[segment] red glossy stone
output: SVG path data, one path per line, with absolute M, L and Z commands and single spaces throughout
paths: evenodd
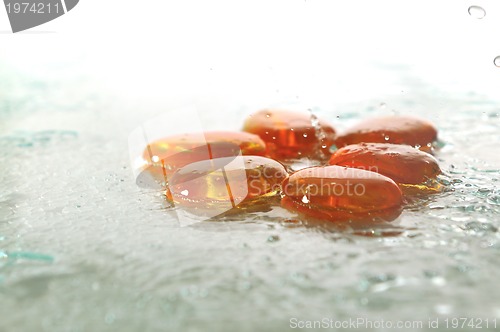
M 299 112 L 283 110 L 269 110 L 265 109 L 250 115 L 244 123 L 243 128 L 244 131 L 258 135 L 265 141 L 267 149 L 265 154 L 273 159 L 282 160 L 300 158 L 304 157 L 320 159 L 323 158 L 325 154 L 329 156 L 329 147 L 334 144 L 335 134 L 335 130 L 330 124 L 323 120 L 315 118 L 308 112 Z
M 293 174 L 283 182 L 282 189 L 285 196 L 282 200 L 282 206 L 298 213 L 308 218 L 319 220 L 337 221 L 356 220 L 394 220 L 401 212 L 403 203 L 401 190 L 395 182 L 389 178 L 377 173 L 359 169 L 336 166 L 326 166 L 324 167 L 313 167 L 301 170 Z
M 205 132 L 203 133 L 193 133 L 171 136 L 153 142 L 148 145 L 143 154 L 148 166 L 145 168 L 144 173 L 158 181 L 166 181 L 167 177 L 180 168 L 191 163 L 204 160 L 227 157 L 233 157 L 241 155 L 263 155 L 265 152 L 265 143 L 256 135 L 244 132 Z
M 437 161 L 434 157 L 427 153 L 418 150 L 408 145 L 400 145 L 385 143 L 360 143 L 346 146 L 336 151 L 331 157 L 329 164 L 334 165 L 352 167 L 377 172 L 390 178 L 399 184 L 422 185 L 431 180 L 435 180 L 441 171 Z
M 359 143 L 383 143 L 404 144 L 416 147 L 423 151 L 431 151 L 431 144 L 437 140 L 437 129 L 429 122 L 425 120 L 410 116 L 386 116 L 363 120 L 337 137 L 335 143 L 339 148 L 347 145 Z
M 258 156 L 240 156 L 236 157 L 220 158 L 193 163 L 179 169 L 173 174 L 169 183 L 169 187 L 175 204 L 184 210 L 197 215 L 212 217 L 231 210 L 244 210 L 253 205 L 260 204 L 273 198 L 279 194 L 282 181 L 287 178 L 288 174 L 283 166 L 274 160 Z

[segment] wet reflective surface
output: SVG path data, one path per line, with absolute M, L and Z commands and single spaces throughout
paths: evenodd
M 339 81 L 352 91 L 351 100 L 336 101 L 346 94 L 325 92 L 327 102 L 318 102 L 317 116 L 331 120 L 341 132 L 370 116 L 415 113 L 437 125 L 443 145 L 435 155 L 443 171 L 442 179 L 448 190 L 414 200 L 391 224 L 334 226 L 307 222 L 278 205 L 265 212 L 255 212 L 185 225 L 181 224 L 160 190 L 137 187 L 128 156 L 127 137 L 137 125 L 179 102 L 163 97 L 164 87 L 146 96 L 109 92 L 106 88 L 65 73 L 55 81 L 30 70 L 23 74 L 0 62 L 0 302 L 2 331 L 287 331 L 291 318 L 308 319 L 364 317 L 375 320 L 419 320 L 427 322 L 429 318 L 465 317 L 500 318 L 499 291 L 500 217 L 499 156 L 500 104 L 481 93 L 456 92 L 441 89 L 440 85 L 426 84 L 400 67 L 383 68 L 384 75 L 372 75 L 363 91 L 357 91 L 363 81 L 352 70 Z M 257 108 L 239 100 L 226 104 L 203 98 L 203 113 L 213 122 L 203 122 L 215 130 L 239 129 L 244 118 Z M 471 19 L 465 6 L 461 11 L 468 20 L 481 23 L 494 16 L 489 11 L 484 20 Z M 488 67 L 498 71 L 491 61 L 497 54 L 484 56 Z M 166 99 L 149 101 L 156 93 Z M 325 13 L 324 22 L 331 22 L 331 13 Z M 418 37 L 424 27 L 418 24 Z M 395 70 L 397 79 L 389 80 Z M 253 94 L 244 100 L 251 103 Z M 313 53 L 314 60 L 322 53 Z
M 252 320 L 252 328 L 284 330 L 289 324 L 289 315 L 311 319 L 326 316 L 413 319 L 466 315 L 500 319 L 496 287 L 500 272 L 497 262 L 500 248 L 499 224 L 500 206 L 499 176 L 500 165 L 496 155 L 500 122 L 498 105 L 475 94 L 462 98 L 448 99 L 453 115 L 433 118 L 446 144 L 437 154 L 450 190 L 414 203 L 389 225 L 359 227 L 347 225 L 332 228 L 325 225 L 309 225 L 293 214 L 277 206 L 264 213 L 258 212 L 180 227 L 160 192 L 138 188 L 131 174 L 126 143 L 128 132 L 142 117 L 127 120 L 128 125 L 110 128 L 109 120 L 122 116 L 121 108 L 104 115 L 98 109 L 82 115 L 86 122 L 99 124 L 92 128 L 80 125 L 81 118 L 69 113 L 51 115 L 64 120 L 72 135 L 44 134 L 43 143 L 37 143 L 43 129 L 36 125 L 46 112 L 7 115 L 11 126 L 25 129 L 24 133 L 3 131 L 2 138 L 0 214 L 0 301 L 9 314 L 2 317 L 1 326 L 27 331 L 106 330 L 136 331 L 140 328 L 178 330 L 190 325 L 194 329 L 233 330 L 241 327 L 240 320 Z M 378 110 L 379 100 L 365 106 L 353 105 L 350 118 L 340 120 L 345 128 Z M 392 101 L 408 109 L 413 107 L 404 101 Z M 245 115 L 243 111 L 234 121 L 235 127 Z M 20 144 L 19 137 L 35 144 Z

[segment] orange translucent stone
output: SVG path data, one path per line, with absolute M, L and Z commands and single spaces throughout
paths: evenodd
M 190 164 L 176 171 L 172 176 L 169 185 L 174 204 L 184 210 L 197 215 L 212 217 L 231 210 L 244 210 L 253 204 L 259 204 L 276 196 L 281 191 L 281 182 L 289 176 L 281 164 L 274 160 L 258 156 L 240 156 L 201 161 Z
M 336 166 L 326 166 L 324 167 L 313 167 L 304 169 L 296 172 L 283 182 L 282 189 L 285 195 L 281 202 L 282 206 L 298 213 L 306 217 L 318 220 L 339 221 L 354 220 L 393 220 L 401 213 L 403 200 L 401 191 L 397 184 L 389 178 L 377 173 L 359 169 Z
M 336 151 L 331 157 L 329 164 L 357 168 L 377 172 L 390 178 L 399 184 L 419 185 L 423 185 L 430 180 L 435 180 L 441 171 L 437 161 L 434 157 L 427 153 L 418 150 L 408 145 L 400 145 L 385 143 L 360 143 L 346 146 Z
M 283 110 L 261 110 L 249 116 L 242 127 L 244 131 L 258 135 L 265 141 L 267 149 L 266 155 L 277 160 L 282 160 L 306 157 L 313 158 L 322 158 L 325 154 L 330 155 L 328 151 L 331 145 L 333 145 L 335 137 L 335 131 L 333 127 L 325 121 L 314 117 L 309 112 L 298 112 Z
M 204 160 L 227 157 L 233 157 L 241 155 L 263 155 L 265 152 L 265 143 L 256 135 L 244 132 L 203 132 L 201 133 L 190 133 L 172 136 L 160 139 L 149 144 L 143 153 L 143 157 L 146 161 L 148 166 L 145 170 L 148 176 L 152 176 L 156 180 L 161 181 L 165 181 L 167 177 L 180 168 L 191 163 Z
M 437 140 L 437 129 L 429 122 L 425 120 L 410 116 L 387 116 L 367 119 L 359 123 L 338 136 L 335 142 L 337 147 L 342 147 L 347 145 L 366 142 L 367 143 L 383 143 L 404 144 L 416 147 L 423 151 L 431 151 L 431 144 Z

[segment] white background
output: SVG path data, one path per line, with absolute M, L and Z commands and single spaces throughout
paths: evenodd
M 472 91 L 490 98 L 497 98 L 500 85 L 500 69 L 493 64 L 493 59 L 500 54 L 500 1 L 322 1 L 318 0 L 254 1 L 150 1 L 82 0 L 73 10 L 58 19 L 22 33 L 12 35 L 5 10 L 0 10 L 0 61 L 14 69 L 40 78 L 60 75 L 82 73 L 92 78 L 96 85 L 112 89 L 130 98 L 130 91 L 136 98 L 153 99 L 159 96 L 228 98 L 243 102 L 255 99 L 274 101 L 300 98 L 303 102 L 320 104 L 328 100 L 351 100 L 404 93 L 398 83 L 397 70 L 403 70 L 421 83 L 433 85 L 441 90 L 463 93 Z M 487 12 L 483 19 L 472 18 L 467 11 L 471 5 L 481 5 Z

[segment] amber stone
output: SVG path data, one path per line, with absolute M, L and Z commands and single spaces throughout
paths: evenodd
M 283 182 L 282 187 L 284 195 L 282 206 L 309 218 L 317 220 L 340 221 L 353 220 L 384 220 L 389 221 L 395 219 L 401 213 L 403 200 L 401 191 L 397 184 L 389 178 L 377 173 L 359 169 L 336 166 L 325 166 L 323 167 L 313 167 L 301 170 L 293 174 Z
M 441 172 L 440 168 L 436 159 L 429 154 L 418 150 L 408 145 L 400 145 L 385 143 L 360 143 L 346 146 L 336 151 L 331 157 L 329 164 L 357 168 L 377 172 L 390 178 L 399 184 L 406 185 L 421 185 L 430 184 Z
M 282 110 L 266 109 L 250 115 L 244 123 L 243 128 L 244 131 L 258 135 L 265 141 L 267 149 L 266 154 L 268 157 L 279 160 L 293 159 L 305 157 L 319 159 L 324 158 L 325 155 L 330 156 L 329 149 L 333 145 L 335 137 L 335 130 L 330 124 L 306 111 L 302 112 Z
M 256 135 L 244 132 L 202 132 L 198 133 L 189 133 L 172 136 L 157 140 L 149 144 L 143 153 L 143 157 L 146 161 L 147 165 L 138 180 L 147 183 L 152 182 L 145 179 L 150 176 L 156 181 L 166 182 L 168 177 L 178 169 L 184 166 L 199 161 L 227 157 L 233 157 L 241 155 L 263 155 L 265 152 L 265 143 Z
M 419 148 L 420 150 L 428 152 L 431 151 L 432 143 L 437 140 L 437 129 L 429 122 L 425 120 L 410 116 L 386 116 L 367 119 L 350 128 L 336 138 L 335 145 L 340 148 L 347 145 L 359 143 L 381 143 L 404 144 Z
M 264 200 L 274 197 L 280 193 L 282 181 L 288 177 L 286 170 L 281 164 L 274 160 L 258 156 L 237 156 L 207 160 L 193 163 L 179 169 L 173 174 L 169 183 L 169 187 L 173 198 L 174 204 L 184 210 L 196 215 L 211 217 L 216 216 L 231 210 L 242 210 L 254 204 L 260 204 Z

